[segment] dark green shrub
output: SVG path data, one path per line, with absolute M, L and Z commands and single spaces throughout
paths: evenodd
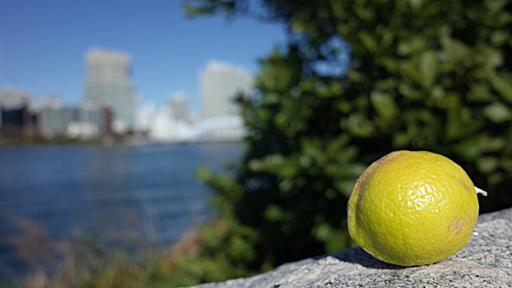
M 220 0 L 189 1 L 186 7 L 190 14 L 224 13 L 230 16 L 249 15 L 284 24 L 289 35 L 285 48 L 277 49 L 262 61 L 254 97 L 240 99 L 244 119 L 249 131 L 246 154 L 239 164 L 236 177 L 214 176 L 203 170 L 202 177 L 215 191 L 215 202 L 222 216 L 231 217 L 257 235 L 248 247 L 255 256 L 232 264 L 254 270 L 347 247 L 349 240 L 345 227 L 346 203 L 356 178 L 368 164 L 390 151 L 400 149 L 429 150 L 444 154 L 463 166 L 477 185 L 490 193 L 488 198 L 480 198 L 482 213 L 512 206 L 512 110 L 512 0 L 461 1 L 381 0 L 344 1 L 340 0 L 261 0 L 263 9 L 252 10 L 250 1 Z M 345 42 L 350 49 L 350 62 L 346 61 Z M 220 245 L 218 250 L 229 249 L 229 245 Z

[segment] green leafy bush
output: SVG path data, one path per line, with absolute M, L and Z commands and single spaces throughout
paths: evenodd
M 381 0 L 346 1 L 334 0 L 303 1 L 299 0 L 261 0 L 263 9 L 252 9 L 251 1 L 221 0 L 198 0 L 187 2 L 187 11 L 192 14 L 222 13 L 230 17 L 247 16 L 283 23 L 289 33 L 285 48 L 276 49 L 261 61 L 254 97 L 239 98 L 248 132 L 246 156 L 241 160 L 235 177 L 216 176 L 202 170 L 202 179 L 213 188 L 221 217 L 228 217 L 255 235 L 244 247 L 255 250 L 240 252 L 253 256 L 233 261 L 232 265 L 254 271 L 286 262 L 337 250 L 348 246 L 350 241 L 346 231 L 346 203 L 356 178 L 368 164 L 390 151 L 399 149 L 430 150 L 446 155 L 463 166 L 478 186 L 488 190 L 489 197 L 481 199 L 481 211 L 490 211 L 512 206 L 512 143 L 512 0 L 461 1 Z M 219 245 L 218 250 L 233 249 L 228 245 Z M 350 51 L 350 62 L 346 58 L 347 46 Z

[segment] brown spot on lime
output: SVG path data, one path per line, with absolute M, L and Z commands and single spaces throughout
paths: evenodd
M 405 152 L 411 152 L 406 150 L 405 150 L 401 150 L 399 151 L 395 151 L 385 155 L 374 162 L 369 166 L 357 180 L 355 186 L 352 192 L 359 191 L 366 182 L 367 178 L 371 175 L 372 175 L 374 170 L 393 159 Z
M 470 193 L 474 193 L 467 184 L 464 180 L 460 179 L 458 179 L 458 182 L 463 186 L 466 191 Z
M 462 230 L 465 221 L 462 219 L 456 219 L 451 222 L 449 226 L 449 231 L 455 234 L 455 235 L 459 234 Z

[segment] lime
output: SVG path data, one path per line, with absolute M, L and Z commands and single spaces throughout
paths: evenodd
M 384 262 L 402 266 L 414 266 L 435 263 L 452 255 L 464 247 L 470 239 L 472 232 L 477 221 L 479 208 L 476 189 L 466 172 L 458 165 L 442 155 L 424 151 L 395 151 L 381 158 L 370 165 L 357 181 L 348 203 L 348 222 L 349 232 L 354 241 L 370 254 Z

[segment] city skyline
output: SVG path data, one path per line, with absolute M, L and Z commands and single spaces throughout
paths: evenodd
M 135 114 L 146 107 L 150 106 L 156 108 L 163 107 L 176 98 L 186 98 L 188 111 L 190 117 L 204 117 L 205 93 L 211 94 L 209 90 L 210 86 L 214 86 L 215 93 L 222 91 L 228 91 L 226 95 L 220 99 L 222 104 L 227 100 L 235 100 L 231 92 L 236 93 L 240 92 L 247 93 L 250 91 L 246 88 L 252 85 L 254 75 L 249 70 L 244 67 L 217 59 L 212 59 L 203 64 L 197 73 L 198 102 L 195 107 L 191 107 L 189 94 L 181 90 L 174 90 L 163 97 L 164 102 L 158 105 L 154 102 L 147 99 L 143 99 L 137 94 L 136 90 L 133 91 L 136 99 Z M 42 94 L 35 94 L 25 87 L 7 85 L 0 83 L 0 89 L 16 91 L 23 94 L 28 95 L 30 105 L 37 106 L 43 103 L 47 105 L 49 101 L 58 106 L 69 105 L 75 106 L 85 104 L 90 100 L 87 90 L 87 88 L 93 78 L 92 82 L 102 80 L 92 73 L 87 72 L 84 75 L 84 81 L 83 92 L 81 96 L 77 101 L 72 103 L 66 102 L 64 96 L 58 93 Z M 114 62 L 125 61 L 130 74 L 133 67 L 131 55 L 124 51 L 111 49 L 103 47 L 95 47 L 87 50 L 84 54 L 85 61 L 81 64 L 86 72 L 92 65 L 87 60 L 91 61 L 91 55 L 97 59 L 105 59 L 110 57 L 100 54 L 112 54 L 114 58 Z M 205 81 L 205 77 L 219 78 L 219 83 L 214 83 L 210 80 Z M 245 84 L 235 83 L 228 77 L 233 77 L 237 80 L 240 80 Z M 236 104 L 233 102 L 229 110 L 234 111 Z M 225 77 L 218 76 L 224 74 Z M 106 59 L 111 62 L 112 59 Z M 99 70 L 95 68 L 91 70 Z
M 253 74 L 257 71 L 257 60 L 270 52 L 272 48 L 284 38 L 284 30 L 279 26 L 260 23 L 254 20 L 229 20 L 205 17 L 190 19 L 185 16 L 180 6 L 180 2 L 156 1 L 150 4 L 139 0 L 127 1 L 91 1 L 71 4 L 66 1 L 50 0 L 43 3 L 34 0 L 22 1 L 5 0 L 0 3 L 0 85 L 26 90 L 37 98 L 49 95 L 59 95 L 66 104 L 78 104 L 82 98 L 85 82 L 85 70 L 83 66 L 83 56 L 87 50 L 96 47 L 125 51 L 132 56 L 134 69 L 133 81 L 141 103 L 153 103 L 159 106 L 167 103 L 169 95 L 177 91 L 182 91 L 187 95 L 192 112 L 200 112 L 199 72 L 205 64 L 214 59 L 241 66 Z
M 198 74 L 201 91 L 201 104 L 202 110 L 200 116 L 190 110 L 188 98 L 184 92 L 176 91 L 169 97 L 167 105 L 140 104 L 133 88 L 132 73 L 133 69 L 131 56 L 125 52 L 95 48 L 87 51 L 84 64 L 87 72 L 85 78 L 84 97 L 79 105 L 70 105 L 65 103 L 57 96 L 53 95 L 36 98 L 22 90 L 10 89 L 0 86 L 0 115 L 6 119 L 6 134 L 22 133 L 26 135 L 39 135 L 48 139 L 62 136 L 70 138 L 93 139 L 116 134 L 121 135 L 128 132 L 137 133 L 148 141 L 169 142 L 202 142 L 239 141 L 245 136 L 245 130 L 239 109 L 234 102 L 235 97 L 241 94 L 250 97 L 253 88 L 254 78 L 246 69 L 229 63 L 218 61 L 210 61 L 203 66 Z

